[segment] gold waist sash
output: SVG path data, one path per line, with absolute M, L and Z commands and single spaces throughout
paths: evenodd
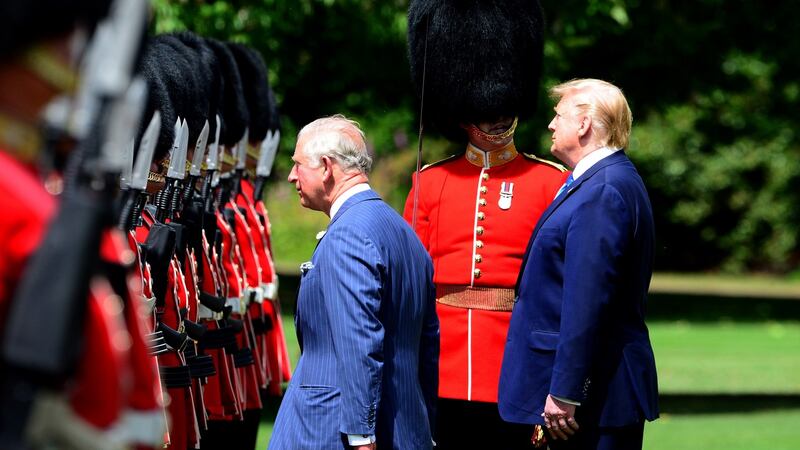
M 445 305 L 462 308 L 496 311 L 511 311 L 514 304 L 514 288 L 472 287 L 464 285 L 436 285 L 436 292 L 437 302 Z

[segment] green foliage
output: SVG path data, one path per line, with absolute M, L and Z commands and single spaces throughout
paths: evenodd
M 610 80 L 625 89 L 636 119 L 630 153 L 649 188 L 656 218 L 658 242 L 657 267 L 663 270 L 761 270 L 789 273 L 800 259 L 800 163 L 800 147 L 794 126 L 800 99 L 799 65 L 800 41 L 788 38 L 799 33 L 797 2 L 779 2 L 767 8 L 755 0 L 728 2 L 709 0 L 675 2 L 627 0 L 542 0 L 547 19 L 544 73 L 537 115 L 519 127 L 516 144 L 525 151 L 548 157 L 549 135 L 546 129 L 553 108 L 545 89 L 559 81 L 577 77 L 592 77 Z M 301 125 L 326 114 L 343 113 L 362 122 L 377 160 L 372 181 L 396 208 L 401 209 L 415 163 L 417 122 L 416 99 L 407 74 L 405 0 L 153 0 L 156 32 L 190 29 L 204 35 L 247 43 L 262 51 L 270 70 L 270 79 L 282 108 L 284 137 L 276 168 L 278 183 L 288 174 L 295 133 Z M 455 150 L 451 146 L 426 134 L 424 160 L 430 163 Z M 276 217 L 276 240 L 290 243 L 297 235 L 280 236 L 279 222 L 290 217 Z M 291 233 L 299 228 L 292 224 L 285 227 Z M 282 247 L 275 248 L 280 259 Z

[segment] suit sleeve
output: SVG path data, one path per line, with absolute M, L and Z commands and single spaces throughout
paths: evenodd
M 567 231 L 563 272 L 565 279 L 563 293 L 559 342 L 556 352 L 550 389 L 550 394 L 557 397 L 580 401 L 585 399 L 587 383 L 599 338 L 598 332 L 602 323 L 606 320 L 609 306 L 615 297 L 618 284 L 625 281 L 620 279 L 623 256 L 630 240 L 632 224 L 628 210 L 618 191 L 608 184 L 591 187 L 594 191 L 583 204 L 576 207 Z
M 429 217 L 427 209 L 424 205 L 423 195 L 424 189 L 420 193 L 416 210 L 417 214 L 416 218 L 417 222 L 414 230 L 425 248 L 430 250 L 429 241 Z M 417 176 L 415 172 L 412 176 L 412 186 L 407 197 L 404 208 L 403 217 L 409 225 L 412 225 L 414 213 L 414 204 L 415 192 L 417 188 Z
M 322 287 L 324 285 L 324 303 L 330 326 L 335 354 L 341 398 L 340 432 L 344 434 L 374 435 L 381 390 L 384 328 L 379 318 L 381 279 L 384 266 L 373 243 L 348 227 L 341 227 L 325 236 L 327 254 L 323 264 L 319 264 Z
M 420 381 L 428 415 L 431 431 L 435 430 L 436 410 L 436 404 L 438 392 L 438 365 L 440 350 L 440 330 L 438 317 L 436 311 L 436 301 L 435 288 L 432 281 L 432 268 L 430 265 L 427 274 L 428 278 L 427 285 L 426 311 L 422 331 L 420 346 Z

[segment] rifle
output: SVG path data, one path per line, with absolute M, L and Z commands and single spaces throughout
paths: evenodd
M 113 2 L 109 17 L 99 25 L 87 51 L 81 71 L 83 77 L 69 122 L 57 125 L 78 140 L 78 146 L 71 158 L 69 169 L 65 174 L 66 188 L 58 211 L 49 226 L 38 251 L 31 258 L 11 303 L 2 349 L 2 360 L 5 377 L 0 398 L 0 440 L 5 448 L 25 449 L 32 437 L 24 435 L 29 425 L 39 426 L 36 439 L 64 443 L 74 437 L 74 429 L 65 429 L 66 420 L 55 422 L 30 414 L 47 409 L 35 405 L 49 396 L 49 391 L 59 390 L 74 372 L 80 353 L 90 278 L 98 269 L 101 232 L 113 224 L 112 206 L 113 196 L 124 161 L 124 149 L 132 138 L 144 103 L 145 92 L 141 82 L 132 82 L 132 71 L 139 54 L 147 19 L 148 3 L 143 0 Z M 118 444 L 99 434 L 92 447 L 118 448 Z

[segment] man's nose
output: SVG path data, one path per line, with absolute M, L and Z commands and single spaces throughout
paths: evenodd
M 554 132 L 555 130 L 554 122 L 555 120 L 554 118 L 548 125 L 548 130 L 551 130 L 549 131 Z
M 296 175 L 296 166 L 293 166 L 287 178 L 288 182 L 293 183 L 295 182 L 297 178 Z

